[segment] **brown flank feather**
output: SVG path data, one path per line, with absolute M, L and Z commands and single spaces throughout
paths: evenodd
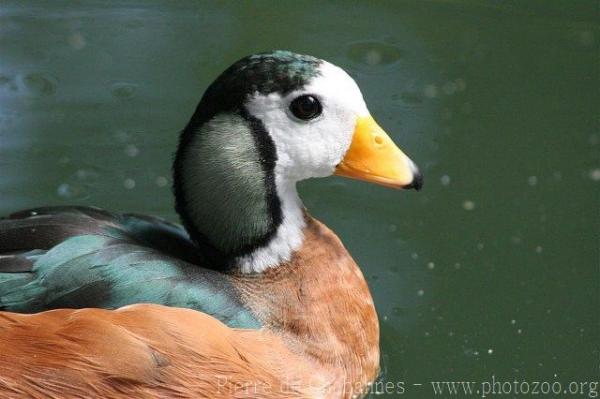
M 260 330 L 231 329 L 210 316 L 192 310 L 144 304 L 128 306 L 115 311 L 97 309 L 55 310 L 32 315 L 0 313 L 0 397 L 15 398 L 280 398 L 347 398 L 361 394 L 376 377 L 379 365 L 379 329 L 372 298 L 362 274 L 335 234 L 308 215 L 304 244 L 288 263 L 257 275 L 236 275 L 235 280 L 245 301 L 266 326 Z

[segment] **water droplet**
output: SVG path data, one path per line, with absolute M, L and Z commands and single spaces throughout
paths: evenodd
M 487 351 L 487 353 L 491 355 L 492 353 L 493 355 L 493 349 L 489 348 Z
M 475 204 L 473 201 L 469 200 L 465 200 L 462 205 L 464 210 L 470 211 L 474 209 L 475 208 Z
M 419 289 L 417 292 L 418 297 L 419 296 L 423 296 L 424 295 L 424 291 L 423 289 Z
M 118 130 L 114 132 L 114 135 L 115 139 L 122 143 L 123 143 L 127 142 L 130 138 L 130 135 L 128 131 L 127 130 L 119 129 Z
M 74 33 L 73 33 L 67 37 L 67 42 L 72 49 L 76 50 L 80 50 L 86 47 L 87 43 L 85 38 L 80 32 L 76 32 Z
M 126 189 L 131 189 L 135 188 L 136 184 L 135 180 L 130 178 L 128 178 L 123 181 L 123 184 Z
M 424 92 L 425 97 L 429 98 L 433 98 L 437 97 L 437 93 L 438 93 L 437 87 L 433 84 L 430 84 L 426 86 L 425 85 Z
M 513 319 L 510 321 L 512 325 L 515 325 L 516 324 L 516 320 L 514 319 Z
M 435 268 L 435 266 L 434 262 L 428 262 L 427 266 L 428 270 L 429 268 L 430 270 Z
M 369 66 L 369 67 L 376 66 L 393 64 L 399 60 L 402 54 L 400 49 L 393 45 L 375 41 L 371 41 L 367 42 L 361 42 L 350 44 L 347 54 L 349 59 L 359 64 Z
M 441 184 L 444 186 L 448 186 L 450 184 L 451 180 L 450 176 L 446 175 L 443 175 L 440 179 Z
M 158 176 L 155 180 L 155 184 L 159 187 L 163 187 L 167 186 L 168 182 L 168 180 L 166 177 L 162 176 Z
M 594 181 L 600 181 L 600 168 L 598 168 L 591 170 L 589 173 L 590 178 Z
M 130 157 L 136 157 L 139 153 L 140 152 L 137 146 L 133 144 L 130 144 L 125 147 L 125 154 Z
M 131 83 L 121 82 L 117 82 L 112 84 L 111 91 L 114 97 L 121 99 L 128 99 L 134 96 L 137 89 L 137 85 Z
M 537 185 L 538 180 L 537 176 L 530 176 L 528 179 L 528 183 L 530 186 L 534 186 Z
M 57 195 L 62 198 L 71 199 L 83 197 L 84 193 L 81 187 L 68 184 L 69 183 L 61 183 L 57 189 Z

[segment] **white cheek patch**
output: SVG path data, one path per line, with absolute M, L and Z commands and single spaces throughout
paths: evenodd
M 313 177 L 330 176 L 345 154 L 350 145 L 357 117 L 368 115 L 368 111 L 361 93 L 355 82 L 345 71 L 324 61 L 319 67 L 319 75 L 314 78 L 304 87 L 283 97 L 278 92 L 266 96 L 257 94 L 247 102 L 246 107 L 249 113 L 262 121 L 275 144 L 278 158 L 275 172 L 280 178 L 294 182 Z M 316 96 L 323 105 L 323 114 L 313 120 L 303 121 L 296 119 L 291 113 L 288 108 L 291 101 L 302 94 L 310 94 Z

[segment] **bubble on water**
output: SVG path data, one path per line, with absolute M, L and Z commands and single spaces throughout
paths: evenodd
M 446 175 L 442 175 L 444 176 L 441 176 L 440 181 L 443 186 L 448 186 L 450 184 L 451 180 L 450 176 Z
M 467 87 L 465 79 L 459 78 L 455 80 L 456 88 L 459 91 L 464 91 L 466 88 Z
M 469 211 L 475 209 L 475 204 L 473 201 L 469 200 L 465 200 L 462 205 L 463 209 Z
M 413 260 L 417 260 L 419 257 L 420 256 L 416 253 L 413 253 L 412 252 L 411 257 Z
M 463 352 L 467 357 L 471 357 L 478 356 L 479 352 L 477 351 L 472 348 L 463 348 Z
M 477 249 L 480 251 L 484 249 L 484 244 L 482 243 L 478 243 L 477 245 Z
M 417 292 L 418 297 L 419 296 L 423 296 L 425 292 L 424 291 L 423 289 L 419 289 Z
M 162 176 L 158 176 L 155 180 L 155 184 L 159 187 L 163 187 L 167 186 L 168 182 L 168 180 L 166 177 Z
M 510 321 L 512 325 L 515 325 L 516 324 L 516 320 L 515 319 L 511 319 L 511 321 Z
M 131 178 L 127 178 L 123 181 L 123 185 L 126 189 L 130 189 L 128 190 L 135 188 L 136 184 L 135 180 Z
M 82 32 L 74 32 L 67 37 L 67 42 L 69 46 L 75 50 L 80 50 L 86 47 L 87 43 L 85 37 L 80 33 Z
M 77 187 L 71 185 L 67 183 L 63 183 L 58 186 L 57 191 L 57 195 L 62 198 L 71 199 L 78 197 L 81 195 L 81 190 Z
M 521 244 L 522 240 L 522 238 L 521 237 L 517 235 L 513 235 L 511 238 L 512 243 L 516 245 L 517 245 Z
M 457 262 L 454 264 L 455 269 L 457 269 L 457 270 L 461 268 L 461 263 Z
M 449 81 L 444 84 L 442 88 L 443 92 L 447 95 L 451 95 L 455 93 L 457 90 L 457 86 L 455 82 L 453 81 Z
M 554 172 L 553 173 L 553 178 L 558 181 L 562 180 L 562 173 L 560 171 L 556 171 Z
M 536 246 L 535 251 L 535 252 L 539 254 L 543 252 L 543 250 L 542 246 L 538 246 L 540 245 Z
M 528 179 L 528 184 L 531 186 L 533 186 L 537 185 L 538 180 L 537 176 L 529 176 Z
M 583 31 L 579 33 L 579 43 L 583 46 L 591 46 L 593 45 L 595 40 L 594 33 L 591 31 Z
M 115 131 L 113 135 L 116 140 L 122 143 L 123 143 L 127 142 L 130 138 L 130 134 L 127 130 L 123 129 L 119 129 Z
M 487 352 L 489 355 L 493 354 L 493 349 L 491 348 L 490 347 L 487 351 Z
M 434 262 L 428 262 L 427 266 L 428 270 L 429 268 L 430 270 L 435 268 L 435 266 Z
M 425 330 L 424 334 L 427 338 L 428 337 L 430 336 L 430 332 L 426 331 Z
M 517 329 L 517 333 L 520 334 L 522 333 L 522 329 L 518 328 L 520 329 Z
M 426 98 L 433 98 L 437 97 L 438 93 L 438 90 L 436 86 L 437 85 L 432 84 L 426 85 L 423 92 Z
M 113 96 L 119 99 L 129 99 L 134 96 L 138 86 L 136 84 L 124 82 L 116 82 L 111 85 L 111 92 Z
M 589 175 L 590 179 L 594 181 L 600 181 L 600 168 L 598 168 L 590 170 Z
M 137 146 L 133 144 L 130 144 L 126 146 L 124 150 L 125 154 L 130 157 L 136 157 L 139 153 L 140 152 Z
M 359 42 L 350 44 L 347 53 L 348 58 L 356 63 L 370 67 L 374 66 L 387 65 L 395 63 L 401 58 L 402 54 L 400 49 L 393 45 L 376 41 L 368 41 L 366 42 Z
M 30 73 L 22 77 L 22 81 L 27 91 L 33 94 L 41 96 L 47 96 L 51 95 L 55 93 L 57 84 L 55 79 L 49 76 L 39 73 Z

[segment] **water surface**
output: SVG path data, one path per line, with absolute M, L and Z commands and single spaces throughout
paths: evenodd
M 600 100 L 598 3 L 594 1 L 406 1 L 366 3 L 330 2 L 294 2 L 222 3 L 187 1 L 38 2 L 4 0 L 0 5 L 0 214 L 38 205 L 78 204 L 95 205 L 113 210 L 145 212 L 176 220 L 170 188 L 170 165 L 178 134 L 192 113 L 205 87 L 231 62 L 249 53 L 281 48 L 325 58 L 345 68 L 360 84 L 373 116 L 421 167 L 427 184 L 421 193 L 396 191 L 334 177 L 302 183 L 300 192 L 310 212 L 336 231 L 364 271 L 374 295 L 381 322 L 384 381 L 405 382 L 406 397 L 432 397 L 429 381 L 547 380 L 564 382 L 597 380 L 599 351 L 599 229 L 600 131 L 598 115 Z

